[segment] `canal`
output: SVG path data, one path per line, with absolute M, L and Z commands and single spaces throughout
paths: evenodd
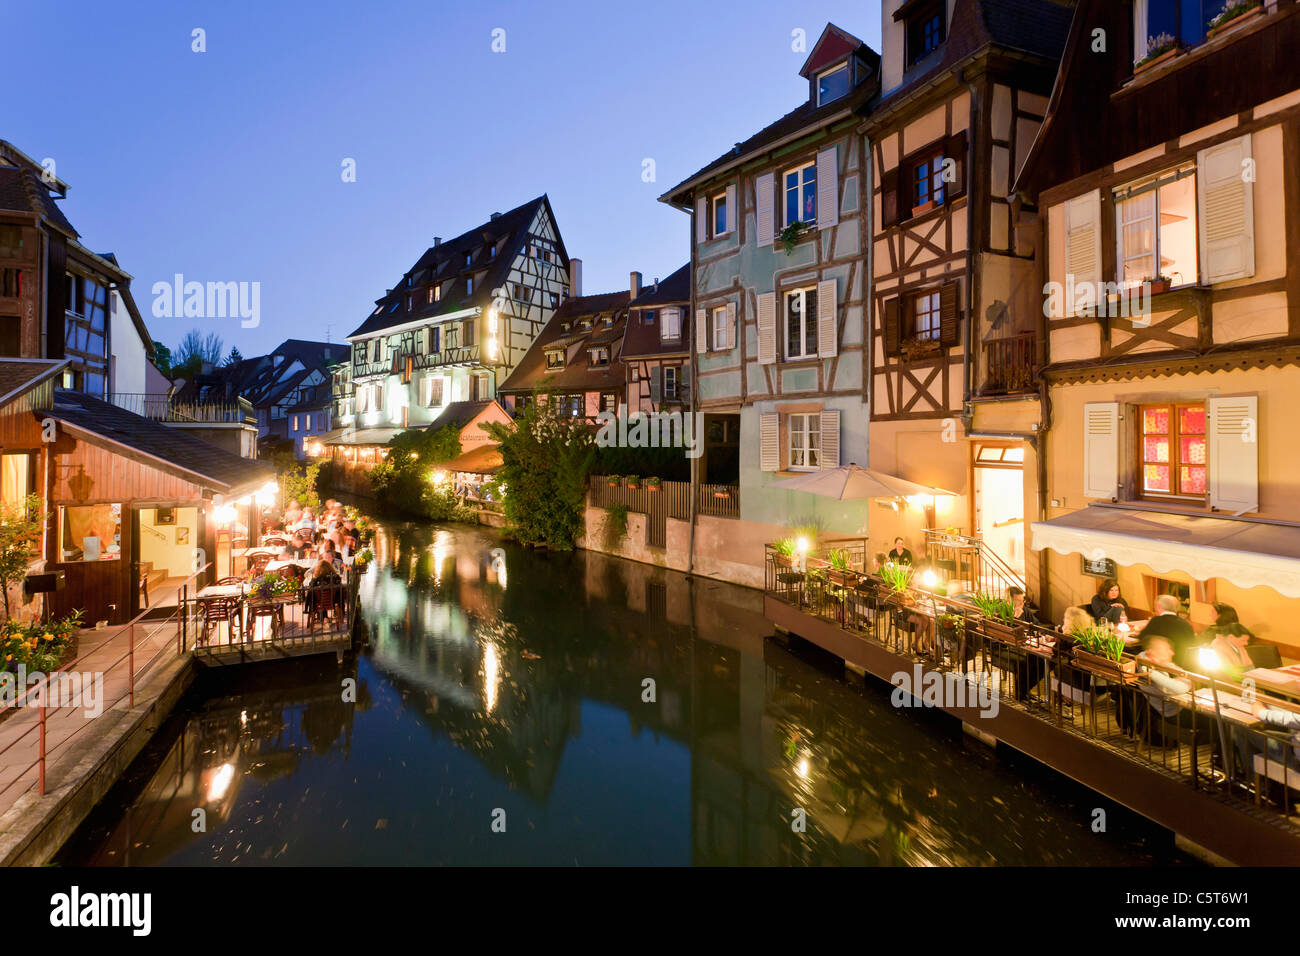
M 863 682 L 802 642 L 774 636 L 757 592 L 594 554 L 537 553 L 502 543 L 486 528 L 391 524 L 376 537 L 376 560 L 360 587 L 369 644 L 349 660 L 302 660 L 206 672 L 120 782 L 63 849 L 56 862 L 69 865 L 226 864 L 547 864 L 1163 865 L 1187 863 L 1168 833 L 1031 762 L 995 752 L 967 737 L 942 713 L 892 708 L 887 685 Z

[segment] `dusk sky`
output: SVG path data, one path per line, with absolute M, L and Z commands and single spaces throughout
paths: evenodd
M 795 6 L 787 2 L 537 3 L 319 2 L 309 6 L 264 2 L 160 2 L 97 3 L 4 4 L 5 30 L 33 40 L 6 52 L 7 74 L 40 78 L 6 100 L 0 135 L 40 162 L 51 157 L 70 190 L 62 208 L 91 250 L 117 253 L 154 338 L 173 348 L 196 321 L 153 317 L 151 286 L 180 272 L 188 280 L 261 282 L 261 325 L 244 330 L 237 319 L 202 321 L 247 356 L 269 350 L 286 337 L 343 340 L 438 235 L 447 239 L 544 192 L 549 193 L 567 249 L 584 260 L 584 292 L 624 289 L 630 269 L 663 278 L 688 259 L 689 218 L 656 200 L 663 191 L 803 101 L 808 87 L 797 72 L 807 53 L 792 50 L 792 30 L 805 30 L 809 49 L 829 19 L 879 49 L 879 2 L 832 0 Z M 206 30 L 206 52 L 192 52 L 193 29 Z M 356 182 L 343 182 L 343 160 L 356 160 Z M 645 158 L 654 159 L 656 182 L 641 180 Z M 505 30 L 505 53 L 491 51 L 496 28 Z

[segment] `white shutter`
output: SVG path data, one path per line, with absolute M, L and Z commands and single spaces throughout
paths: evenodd
M 1117 495 L 1119 478 L 1119 403 L 1086 403 L 1084 410 L 1084 496 L 1092 498 L 1114 499 Z
M 821 469 L 832 469 L 840 467 L 840 410 L 823 410 L 820 414 L 820 447 L 819 460 Z
M 817 185 L 817 228 L 828 228 L 838 224 L 838 180 L 837 147 L 832 147 L 818 153 L 816 165 Z
M 775 231 L 774 226 L 774 177 L 772 173 L 767 173 L 756 177 L 756 218 L 757 246 L 767 246 L 773 243 Z
M 1090 287 L 1091 291 L 1082 303 L 1096 305 L 1097 290 L 1102 280 L 1101 229 L 1101 199 L 1100 190 L 1093 191 L 1065 203 L 1066 246 L 1065 251 L 1066 288 Z M 1077 314 L 1081 296 L 1076 292 L 1073 302 L 1066 303 L 1067 315 Z
M 1208 479 L 1211 506 L 1221 511 L 1241 513 L 1258 511 L 1258 448 L 1259 428 L 1257 396 L 1210 398 L 1207 403 Z
M 697 243 L 704 243 L 708 237 L 708 202 L 706 198 L 697 199 L 696 208 L 696 239 Z
M 780 462 L 779 437 L 779 414 L 772 413 L 760 415 L 760 471 L 774 472 L 779 470 Z
M 733 182 L 726 187 L 726 197 L 725 202 L 726 216 L 726 220 L 724 224 L 724 231 L 729 233 L 735 231 L 738 221 L 737 190 L 736 186 Z
M 707 314 L 705 309 L 701 308 L 696 310 L 695 316 L 696 334 L 696 348 L 697 354 L 704 355 L 708 350 L 708 337 Z
M 661 400 L 661 382 L 662 370 L 660 366 L 656 365 L 651 367 L 650 372 L 650 400 L 652 404 L 657 407 Z
M 773 364 L 776 359 L 776 293 L 768 292 L 757 295 L 758 364 Z
M 819 357 L 834 357 L 837 353 L 837 326 L 836 279 L 821 280 L 817 287 L 817 305 L 818 351 Z
M 729 349 L 734 349 L 737 344 L 737 316 L 736 303 L 733 301 L 729 301 L 726 306 L 726 319 L 727 327 L 726 329 L 727 341 L 725 348 Z
M 1253 199 L 1251 183 L 1246 181 L 1246 166 L 1251 157 L 1251 135 L 1247 135 L 1200 151 L 1197 161 L 1198 203 L 1198 225 L 1200 232 L 1201 278 L 1204 283 L 1215 283 L 1254 275 Z

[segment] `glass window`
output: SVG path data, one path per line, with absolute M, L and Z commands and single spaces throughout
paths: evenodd
M 1207 446 L 1205 405 L 1196 404 L 1145 406 L 1141 408 L 1140 427 L 1141 490 L 1144 495 L 1162 496 L 1202 497 L 1207 491 Z
M 820 415 L 815 414 L 793 414 L 789 416 L 788 426 L 789 436 L 789 462 L 791 470 L 814 470 L 819 467 L 820 453 Z
M 677 309 L 666 309 L 662 311 L 661 341 L 672 341 L 679 340 L 681 336 L 681 311 Z M 654 319 L 654 313 L 651 311 L 649 321 L 652 325 Z
M 712 344 L 714 350 L 721 350 L 729 348 L 729 334 L 727 310 L 725 306 L 714 307 L 712 312 L 713 328 Z
M 32 490 L 32 456 L 27 453 L 8 453 L 0 456 L 0 502 L 11 505 L 22 502 Z
M 920 206 L 931 201 L 940 206 L 944 203 L 946 195 L 944 177 L 945 158 L 941 152 L 917 162 L 913 168 L 913 206 Z
M 785 320 L 786 358 L 791 359 L 816 357 L 817 351 L 816 290 L 812 288 L 786 292 L 785 299 Z
M 788 226 L 796 222 L 815 223 L 817 218 L 816 201 L 816 168 L 814 162 L 803 167 L 787 172 L 784 177 L 785 204 L 784 209 L 785 218 L 784 225 Z
M 924 58 L 939 47 L 944 42 L 945 10 L 946 3 L 937 2 L 928 5 L 908 20 L 907 35 L 908 61 L 913 64 Z
M 122 504 L 114 503 L 59 508 L 61 560 L 66 563 L 75 562 L 121 559 L 121 522 Z
M 1198 281 L 1196 183 L 1194 171 L 1187 170 L 1165 179 L 1131 190 L 1121 190 L 1116 197 L 1118 280 L 1121 286 L 1133 288 L 1148 280 L 1167 277 L 1174 286 L 1194 284 Z
M 713 212 L 712 221 L 713 237 L 721 236 L 728 231 L 727 219 L 728 213 L 726 202 L 726 192 L 716 195 L 712 200 Z
M 938 291 L 920 293 L 912 298 L 910 338 L 920 342 L 938 341 L 940 337 L 940 295 Z
M 678 390 L 678 368 L 675 366 L 666 366 L 663 370 L 663 397 L 670 400 L 677 398 Z
M 848 65 L 846 64 L 818 75 L 817 104 L 821 105 L 844 96 L 849 90 L 849 72 Z

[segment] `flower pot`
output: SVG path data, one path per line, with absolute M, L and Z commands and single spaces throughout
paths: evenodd
M 1154 57 L 1145 60 L 1139 63 L 1134 66 L 1134 74 L 1135 76 L 1148 71 L 1157 66 L 1177 56 L 1180 51 L 1179 47 L 1175 46 Z
M 793 556 L 776 553 L 774 556 L 774 563 L 779 567 L 790 568 L 794 566 L 795 560 Z
M 716 499 L 730 499 L 731 495 L 729 492 L 723 491 L 715 491 L 712 496 Z
M 989 638 L 1000 642 L 1019 645 L 1024 643 L 1026 638 L 1026 629 L 1023 623 L 1015 622 L 1009 623 L 991 618 L 983 618 L 980 625 L 982 633 Z
M 911 217 L 916 217 L 932 210 L 936 207 L 935 201 L 931 200 L 917 206 L 912 207 L 911 212 Z
M 1207 39 L 1211 39 L 1240 25 L 1253 19 L 1261 13 L 1263 9 L 1262 4 L 1257 4 L 1230 20 L 1210 28 L 1207 32 Z
M 837 585 L 844 587 L 849 586 L 856 582 L 857 576 L 855 572 L 849 571 L 841 571 L 833 570 L 828 573 L 828 577 L 831 582 Z
M 1150 294 L 1153 296 L 1162 294 L 1168 292 L 1171 287 L 1171 280 L 1167 279 L 1161 279 L 1159 280 L 1152 280 L 1148 283 L 1150 287 Z
M 658 484 L 647 484 L 645 488 L 649 491 L 659 491 L 661 486 Z
M 1076 665 L 1082 668 L 1105 676 L 1120 677 L 1126 674 L 1134 674 L 1136 669 L 1136 660 L 1132 658 L 1124 659 L 1118 662 L 1075 646 L 1073 650 L 1073 654 Z

